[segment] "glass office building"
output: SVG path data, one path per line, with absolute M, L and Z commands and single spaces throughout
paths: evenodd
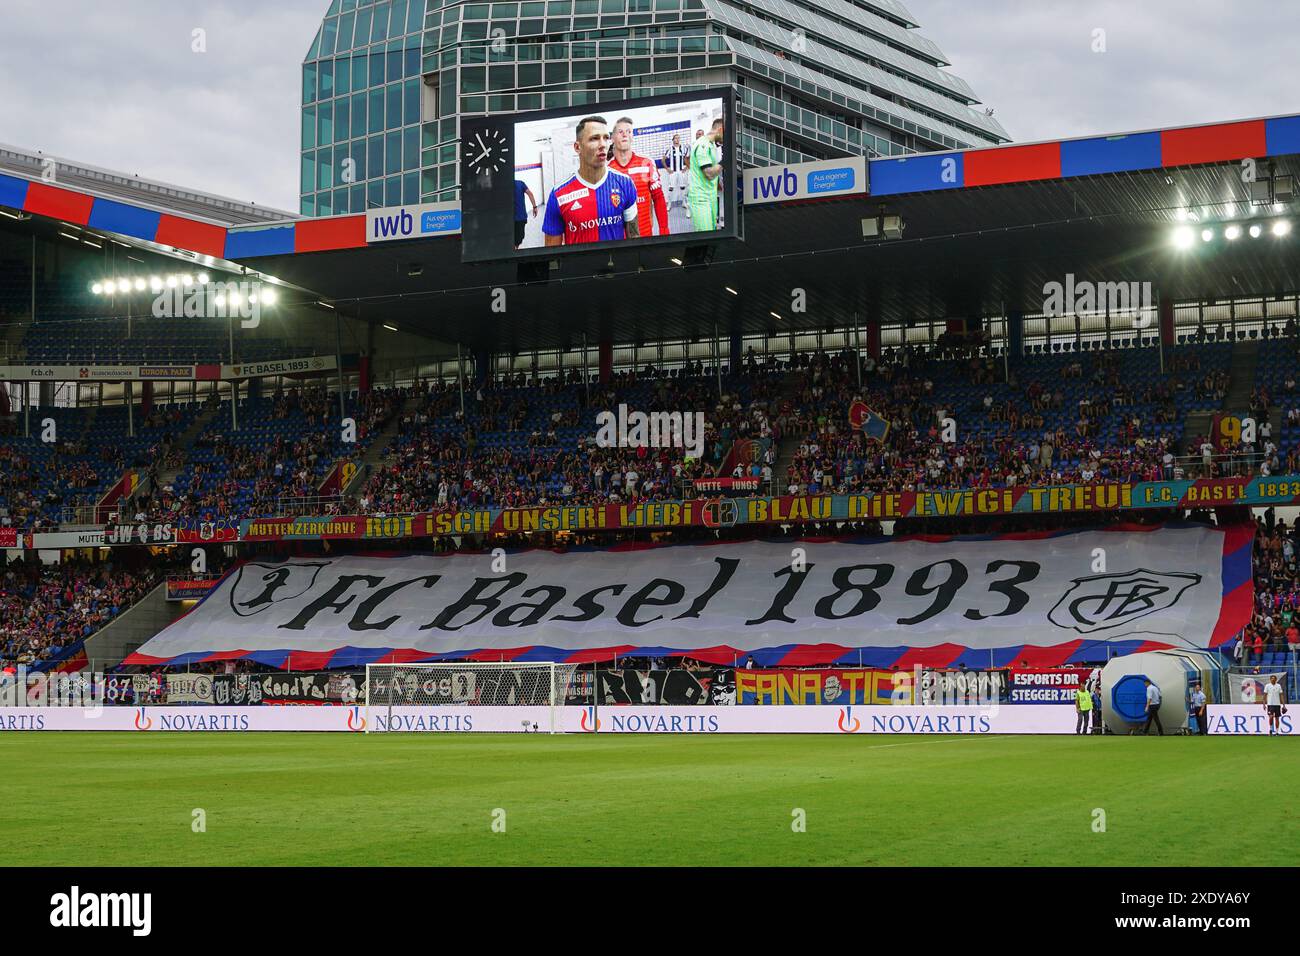
M 462 116 L 595 104 L 722 85 L 738 86 L 743 124 L 739 145 L 742 165 L 761 166 L 855 154 L 871 156 L 993 145 L 1009 140 L 1002 126 L 982 108 L 969 84 L 948 71 L 943 51 L 921 34 L 902 0 L 520 0 L 516 2 L 468 2 L 464 0 L 331 0 L 302 67 L 301 213 L 308 216 L 338 215 L 378 207 L 458 198 L 458 123 Z

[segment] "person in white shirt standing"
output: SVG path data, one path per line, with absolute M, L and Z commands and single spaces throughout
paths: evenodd
M 678 202 L 686 207 L 686 192 L 687 188 L 686 169 L 689 150 L 680 143 L 680 134 L 674 134 L 670 146 L 666 149 L 662 158 L 662 163 L 669 207 Z
M 1280 716 L 1286 712 L 1284 704 L 1285 695 L 1283 686 L 1278 682 L 1278 676 L 1275 674 L 1270 676 L 1270 682 L 1264 686 L 1264 703 L 1268 717 L 1269 735 L 1281 734 Z
M 1149 679 L 1145 679 L 1147 722 L 1143 731 L 1143 735 L 1148 735 L 1152 721 L 1156 725 L 1159 735 L 1163 736 L 1163 728 L 1159 715 L 1159 711 L 1161 704 L 1161 696 L 1159 688 Z

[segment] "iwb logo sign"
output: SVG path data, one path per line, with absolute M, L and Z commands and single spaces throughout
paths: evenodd
M 461 232 L 461 211 L 459 202 L 447 202 L 367 210 L 366 215 L 366 238 L 368 243 L 457 234 Z
M 746 170 L 743 175 L 745 204 L 752 205 L 833 195 L 852 195 L 868 193 L 867 163 L 864 157 L 847 158 Z

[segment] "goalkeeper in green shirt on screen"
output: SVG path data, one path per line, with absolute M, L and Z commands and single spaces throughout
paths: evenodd
M 691 148 L 687 196 L 689 213 L 693 231 L 711 231 L 718 229 L 719 211 L 718 180 L 723 171 L 721 142 L 724 134 L 724 122 L 721 117 L 713 121 L 710 131 L 697 139 Z

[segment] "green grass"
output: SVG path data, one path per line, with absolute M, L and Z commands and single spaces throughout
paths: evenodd
M 453 735 L 13 733 L 0 735 L 0 865 L 693 865 L 1120 865 L 1293 864 L 1300 835 L 1294 794 L 1300 789 L 1300 754 L 1286 738 L 1191 738 L 723 736 L 457 736 Z M 506 833 L 491 832 L 493 809 L 506 810 Z M 806 811 L 806 833 L 792 833 L 792 809 Z M 193 809 L 206 811 L 206 833 L 191 832 Z M 1105 810 L 1106 833 L 1093 832 L 1094 808 Z

